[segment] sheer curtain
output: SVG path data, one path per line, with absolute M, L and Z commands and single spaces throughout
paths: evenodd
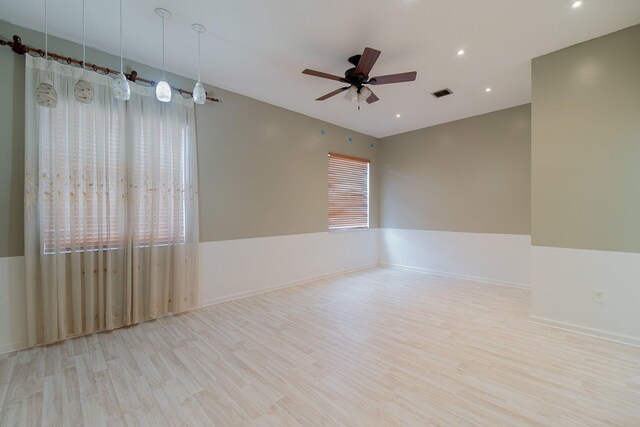
M 54 342 L 68 337 L 122 326 L 191 308 L 198 302 L 198 202 L 194 104 L 192 100 L 177 96 L 168 104 L 156 101 L 154 89 L 132 84 L 131 100 L 125 102 L 116 100 L 112 94 L 112 78 L 93 72 L 85 72 L 85 78 L 94 84 L 93 104 L 78 103 L 73 96 L 74 86 L 81 73 L 80 69 L 26 55 L 25 108 L 25 247 L 28 337 L 30 345 Z M 38 106 L 35 101 L 35 89 L 46 74 L 58 92 L 58 108 L 49 109 Z

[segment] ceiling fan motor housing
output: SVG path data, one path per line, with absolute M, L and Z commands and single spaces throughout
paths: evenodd
M 355 66 L 349 69 L 345 73 L 345 78 L 346 82 L 357 87 L 359 90 L 363 84 L 367 81 L 368 77 L 367 75 L 359 74 L 355 73 L 356 68 L 359 63 L 362 56 L 361 54 L 357 54 L 352 56 L 348 58 L 348 62 Z
M 355 72 L 356 67 L 348 69 L 345 73 L 345 78 L 346 82 L 359 88 L 368 81 L 368 76 Z

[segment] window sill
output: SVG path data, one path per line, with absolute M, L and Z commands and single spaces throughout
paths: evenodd
M 74 249 L 66 248 L 59 251 L 54 250 L 50 249 L 46 249 L 43 251 L 43 255 L 64 254 L 79 253 L 96 252 L 100 251 L 104 252 L 109 251 L 126 249 L 126 246 L 105 246 L 101 247 L 90 247 Z M 152 246 L 163 247 L 185 245 L 184 240 L 179 242 L 160 242 L 153 245 L 146 243 L 141 243 L 133 247 L 137 249 L 141 249 L 148 248 Z
M 327 231 L 330 233 L 340 233 L 349 232 L 366 231 L 370 230 L 370 227 L 348 227 L 350 228 L 330 229 Z

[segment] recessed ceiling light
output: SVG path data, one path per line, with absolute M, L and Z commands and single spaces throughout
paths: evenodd
M 583 3 L 583 1 L 581 0 L 576 0 L 575 2 L 574 0 L 571 6 L 572 8 L 576 8 L 580 7 Z
M 485 92 L 490 92 L 493 90 L 489 87 L 488 86 L 485 90 Z
M 465 53 L 464 49 L 460 49 L 457 51 L 457 55 L 460 56 L 464 54 Z
M 399 118 L 402 116 L 400 114 L 396 114 L 396 117 Z

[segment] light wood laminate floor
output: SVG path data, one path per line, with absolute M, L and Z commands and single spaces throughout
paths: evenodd
M 404 425 L 603 425 L 640 426 L 640 349 L 528 323 L 529 293 L 524 290 L 432 276 L 397 269 L 373 269 L 225 303 L 111 332 L 96 334 L 53 345 L 0 356 L 0 425 L 90 425 L 306 425 Z

